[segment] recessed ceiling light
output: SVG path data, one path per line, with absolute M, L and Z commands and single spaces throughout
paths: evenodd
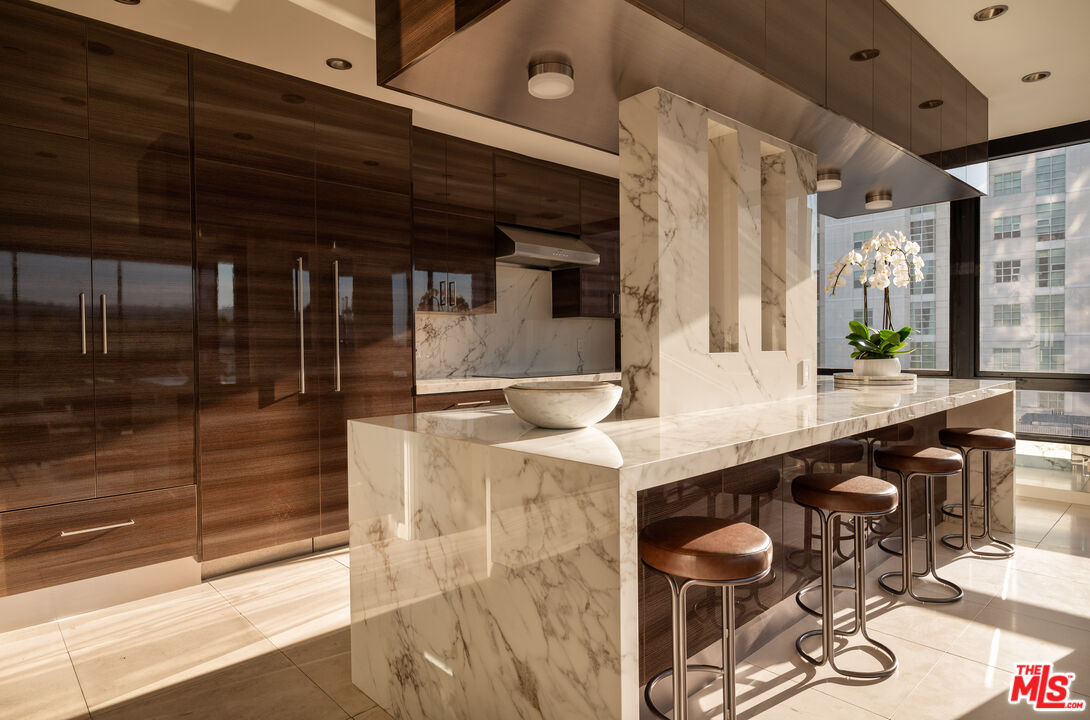
M 329 58 L 324 62 L 331 68 L 337 70 L 347 70 L 352 68 L 352 64 L 349 60 L 341 58 L 333 57 L 334 58 Z
M 994 19 L 1007 12 L 1009 8 L 1004 4 L 998 4 L 996 5 L 988 6 L 974 13 L 973 20 L 981 22 Z
M 1051 75 L 1051 71 L 1037 71 L 1023 76 L 1020 81 L 1028 83 L 1037 82 L 1049 78 Z
M 571 95 L 574 90 L 574 70 L 569 64 L 561 62 L 542 62 L 530 65 L 527 87 L 530 94 L 540 99 L 560 99 Z
M 865 196 L 865 208 L 869 210 L 881 210 L 891 208 L 893 203 L 892 198 L 892 191 L 885 190 L 867 192 Z
M 943 105 L 944 101 L 941 99 L 930 99 L 920 103 L 918 106 L 921 109 L 928 110 L 937 108 Z
M 849 56 L 849 60 L 856 62 L 862 62 L 871 60 L 878 57 L 880 54 L 880 50 L 876 48 L 868 48 L 853 53 Z
M 837 190 L 842 187 L 841 173 L 839 169 L 830 169 L 818 171 L 817 176 L 816 188 L 817 192 L 824 192 Z

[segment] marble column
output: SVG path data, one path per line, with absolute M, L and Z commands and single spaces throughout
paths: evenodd
M 812 222 L 806 198 L 815 191 L 815 155 L 732 120 L 657 87 L 621 102 L 619 113 L 621 208 L 621 349 L 626 417 L 655 417 L 813 393 L 816 356 L 816 287 L 810 259 Z

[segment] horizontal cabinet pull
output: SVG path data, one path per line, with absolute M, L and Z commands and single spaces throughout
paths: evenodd
M 66 537 L 89 533 L 97 532 L 126 527 L 135 525 L 135 520 L 130 519 L 129 521 L 109 525 L 84 529 L 73 531 L 60 531 L 60 537 Z
M 465 407 L 485 405 L 490 404 L 492 400 L 479 400 L 477 401 L 468 401 L 460 402 L 456 403 L 455 407 Z

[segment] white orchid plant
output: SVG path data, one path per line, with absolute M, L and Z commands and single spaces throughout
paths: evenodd
M 877 233 L 857 250 L 852 250 L 839 259 L 827 278 L 825 292 L 835 296 L 837 288 L 847 286 L 853 272 L 852 268 L 860 268 L 859 281 L 863 288 L 863 315 L 866 320 L 868 307 L 868 289 L 873 288 L 883 291 L 883 319 L 881 329 L 874 329 L 854 320 L 849 323 L 850 334 L 846 338 L 855 349 L 851 357 L 858 359 L 889 359 L 912 351 L 902 349 L 913 329 L 907 326 L 897 331 L 893 330 L 890 296 L 890 287 L 907 287 L 914 281 L 918 282 L 924 279 L 924 262 L 919 244 L 906 238 L 904 234 L 899 231 L 893 233 Z

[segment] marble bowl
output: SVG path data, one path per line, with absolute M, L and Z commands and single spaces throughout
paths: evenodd
M 540 427 L 555 429 L 571 429 L 588 427 L 602 420 L 612 412 L 621 397 L 622 388 L 609 382 L 593 381 L 540 381 L 515 384 L 504 390 L 507 402 L 518 417 Z

